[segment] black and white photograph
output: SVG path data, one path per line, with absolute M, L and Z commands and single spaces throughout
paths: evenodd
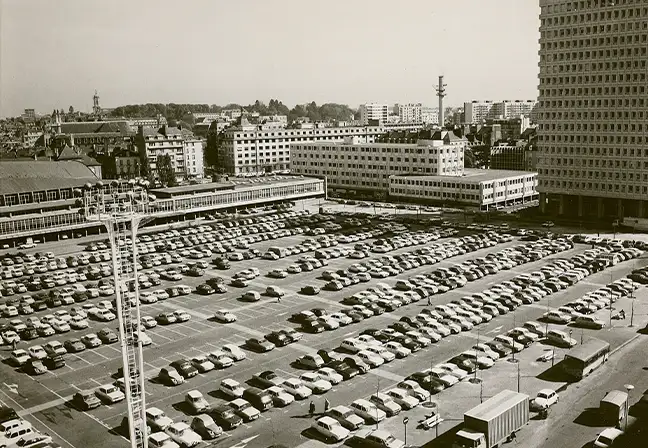
M 0 0 L 0 448 L 646 448 L 648 439 L 648 0 L 300 0 Z

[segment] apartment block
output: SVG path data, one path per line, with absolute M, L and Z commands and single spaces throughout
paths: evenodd
M 648 2 L 644 0 L 590 0 L 584 1 L 540 0 L 540 37 L 538 135 L 538 162 L 540 201 L 541 211 L 550 214 L 599 219 L 606 218 L 613 220 L 627 217 L 648 218 L 648 79 Z
M 465 141 L 459 141 L 448 144 L 443 140 L 420 140 L 415 143 L 373 143 L 364 138 L 346 138 L 343 142 L 316 142 L 291 144 L 291 172 L 311 176 L 327 177 L 328 190 L 346 193 L 362 193 L 384 198 L 389 193 L 389 176 L 403 174 L 452 175 L 459 176 L 463 174 Z
M 371 122 L 377 121 L 378 123 L 383 124 L 388 122 L 389 114 L 389 106 L 386 104 L 371 103 L 361 104 L 359 109 L 360 113 L 360 121 L 362 125 L 367 125 Z
M 464 123 L 469 124 L 478 124 L 488 119 L 508 119 L 519 118 L 520 116 L 529 117 L 534 116 L 534 109 L 537 103 L 535 100 L 518 100 L 512 101 L 506 100 L 498 102 L 486 101 L 473 101 L 464 103 Z
M 235 175 L 253 175 L 272 172 L 286 172 L 291 169 L 291 144 L 311 142 L 341 142 L 346 138 L 355 136 L 363 138 L 367 142 L 372 143 L 389 129 L 393 128 L 406 129 L 418 129 L 420 125 L 400 124 L 393 127 L 387 126 L 358 126 L 328 127 L 323 125 L 303 124 L 295 128 L 286 128 L 252 124 L 243 116 L 236 124 L 222 132 L 210 132 L 208 139 L 209 148 L 217 153 L 217 171 Z
M 134 140 L 142 162 L 147 164 L 149 171 L 154 172 L 157 168 L 157 160 L 160 155 L 170 155 L 173 169 L 177 178 L 202 177 L 204 173 L 204 161 L 203 141 L 195 138 L 188 132 L 180 128 L 164 125 L 159 128 L 140 126 Z
M 407 104 L 397 104 L 395 108 L 396 112 L 399 117 L 401 122 L 420 123 L 423 121 L 422 117 L 423 107 L 421 103 L 409 103 Z

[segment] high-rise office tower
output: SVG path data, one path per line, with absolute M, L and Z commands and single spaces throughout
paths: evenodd
M 541 209 L 546 213 L 587 218 L 648 217 L 648 53 L 648 0 L 540 0 L 540 35 L 538 140 L 539 158 L 538 162 L 540 201 Z

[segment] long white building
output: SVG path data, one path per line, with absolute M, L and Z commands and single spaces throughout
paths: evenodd
M 386 104 L 371 103 L 361 104 L 359 109 L 360 113 L 360 122 L 364 125 L 368 125 L 371 120 L 377 120 L 381 124 L 387 123 L 389 116 L 389 106 Z
M 263 173 L 287 171 L 291 169 L 291 144 L 311 142 L 340 142 L 349 137 L 358 136 L 371 143 L 390 129 L 396 128 L 403 129 L 418 129 L 421 125 L 373 126 L 358 126 L 330 127 L 308 124 L 304 124 L 297 128 L 280 128 L 251 124 L 243 116 L 237 124 L 219 133 L 211 133 L 208 137 L 209 146 L 217 152 L 217 170 L 225 173 L 237 175 L 251 175 Z

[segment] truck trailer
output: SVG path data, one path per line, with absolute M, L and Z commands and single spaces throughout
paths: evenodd
M 529 422 L 529 395 L 507 390 L 503 390 L 492 398 L 470 410 L 464 414 L 464 428 L 456 433 L 453 448 L 495 448 L 508 439 L 517 431 Z

